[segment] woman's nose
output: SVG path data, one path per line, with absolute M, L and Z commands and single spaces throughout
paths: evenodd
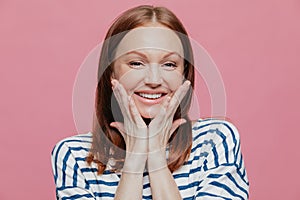
M 146 73 L 145 82 L 145 84 L 150 85 L 154 87 L 160 85 L 162 82 L 162 78 L 159 64 L 154 63 L 149 65 L 148 70 Z

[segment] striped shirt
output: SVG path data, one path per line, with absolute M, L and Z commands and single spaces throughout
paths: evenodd
M 223 199 L 248 199 L 248 194 L 249 184 L 241 152 L 240 140 L 238 132 L 234 125 L 226 121 L 214 119 L 206 119 L 204 120 L 198 120 L 193 126 L 193 141 L 191 153 L 188 161 L 177 170 L 172 173 L 181 195 L 184 200 L 190 200 L 194 199 L 198 200 Z M 92 135 L 89 131 L 89 133 L 74 136 L 64 139 L 56 144 L 52 152 L 52 165 L 56 188 L 57 199 L 92 199 L 111 200 L 113 199 L 120 179 L 121 173 L 115 173 L 105 170 L 103 174 L 97 176 L 97 164 L 88 165 L 85 160 L 91 147 Z M 143 173 L 143 199 L 152 199 L 148 173 Z

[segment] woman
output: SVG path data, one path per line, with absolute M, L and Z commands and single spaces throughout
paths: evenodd
M 193 121 L 189 119 L 188 114 L 194 82 L 193 52 L 186 31 L 181 23 L 173 13 L 164 7 L 140 6 L 126 11 L 116 19 L 108 31 L 101 53 L 98 72 L 98 82 L 96 94 L 95 120 L 92 132 L 67 138 L 59 142 L 52 151 L 52 161 L 58 199 L 173 199 L 248 199 L 248 182 L 240 150 L 239 136 L 236 128 L 230 123 L 222 120 L 212 119 Z

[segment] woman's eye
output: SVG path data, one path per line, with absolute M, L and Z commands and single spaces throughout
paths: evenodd
M 166 63 L 164 63 L 163 66 L 170 68 L 176 68 L 176 66 L 177 68 L 176 63 L 168 62 Z
M 137 61 L 133 61 L 128 64 L 134 68 L 138 68 L 143 66 L 145 65 L 141 62 Z

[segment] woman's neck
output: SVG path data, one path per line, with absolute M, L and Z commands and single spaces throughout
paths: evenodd
M 152 119 L 150 118 L 144 118 L 143 116 L 143 119 L 147 126 L 149 125 Z

